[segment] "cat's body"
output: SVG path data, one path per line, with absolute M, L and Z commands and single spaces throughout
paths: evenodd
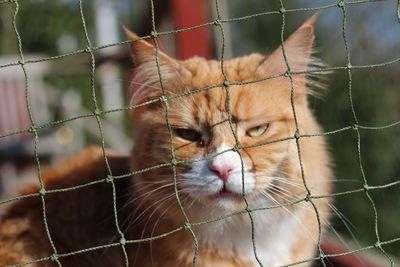
M 152 103 L 136 115 L 136 142 L 130 158 L 109 155 L 113 176 L 145 169 L 131 177 L 115 179 L 118 220 L 127 242 L 125 246 L 130 266 L 192 266 L 194 255 L 194 235 L 198 245 L 197 265 L 222 267 L 249 266 L 278 266 L 309 259 L 315 255 L 320 231 L 324 230 L 328 216 L 328 200 L 312 199 L 313 203 L 305 201 L 308 194 L 303 182 L 295 136 L 296 130 L 291 102 L 291 83 L 289 77 L 282 76 L 253 83 L 237 85 L 233 83 L 260 79 L 286 72 L 287 67 L 279 48 L 267 57 L 257 54 L 225 61 L 223 76 L 220 62 L 194 58 L 182 62 L 175 60 L 160 52 L 159 57 L 163 88 L 159 84 L 154 47 L 140 40 L 131 44 L 136 67 L 132 84 L 133 104 L 162 97 L 162 88 L 169 100 Z M 73 191 L 45 194 L 49 230 L 63 266 L 124 266 L 125 262 L 115 224 L 111 183 L 104 182 Z M 37 197 L 20 200 L 9 208 L 0 227 L 0 266 L 52 256 L 53 252 L 43 227 L 42 201 Z M 92 149 L 63 165 L 71 165 L 44 175 L 47 190 L 77 185 L 108 177 L 101 149 Z M 330 193 L 331 169 L 325 143 L 322 137 L 301 137 L 299 141 L 306 185 L 312 194 L 326 195 Z M 315 63 L 311 58 L 314 16 L 295 32 L 284 44 L 291 71 L 303 71 Z M 301 74 L 292 76 L 295 88 L 293 100 L 295 105 L 300 135 L 320 133 L 320 129 L 307 104 L 307 76 Z M 170 97 L 214 84 L 221 84 L 228 79 L 229 100 L 223 86 L 176 98 Z M 111 243 L 116 245 L 108 248 L 100 248 L 89 252 L 83 251 L 71 256 L 62 254 Z M 153 237 L 159 238 L 136 243 L 130 241 Z M 312 203 L 318 211 L 321 224 L 320 228 Z M 42 266 L 55 266 L 53 261 L 45 261 Z M 246 210 L 246 200 L 254 227 Z M 276 207 L 294 201 L 300 203 Z M 184 215 L 178 204 L 177 191 Z M 173 177 L 176 172 L 176 193 Z M 229 124 L 228 109 L 232 116 Z M 175 230 L 171 235 L 160 236 Z M 36 187 L 29 192 L 39 192 Z M 171 155 L 171 139 L 174 151 Z M 168 111 L 168 126 L 165 120 Z M 219 218 L 230 213 L 228 218 Z

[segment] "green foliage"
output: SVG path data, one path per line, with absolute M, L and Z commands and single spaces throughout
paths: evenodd
M 51 54 L 57 54 L 57 42 L 62 34 L 69 34 L 76 37 L 78 39 L 81 46 L 84 44 L 84 37 L 82 33 L 82 24 L 79 13 L 79 6 L 75 3 L 59 0 L 44 1 L 40 0 L 32 0 L 28 1 L 21 1 L 20 3 L 21 7 L 18 15 L 18 26 L 23 43 L 23 48 L 25 52 L 37 52 Z M 89 22 L 92 20 L 91 12 L 86 12 L 85 17 Z
M 381 126 L 395 121 L 395 101 L 397 92 L 394 85 L 385 81 L 385 70 L 371 69 L 367 71 L 353 71 L 353 101 L 360 125 L 367 126 Z M 361 154 L 363 166 L 368 184 L 372 186 L 386 184 L 398 179 L 399 175 L 397 168 L 399 160 L 398 149 L 400 143 L 398 137 L 400 128 L 396 127 L 383 130 L 361 130 Z M 358 161 L 357 148 L 357 136 L 355 130 L 351 130 L 334 135 L 328 138 L 335 164 L 335 173 L 337 181 L 335 191 L 341 192 L 355 188 L 360 188 L 364 185 Z M 354 124 L 349 99 L 347 71 L 338 71 L 329 76 L 329 90 L 324 100 L 317 102 L 317 113 L 326 130 L 337 129 Z M 372 244 L 376 242 L 374 227 L 373 207 L 363 192 L 335 198 L 335 204 L 342 213 L 348 218 L 352 225 L 351 229 L 358 240 L 365 244 Z M 388 240 L 394 238 L 400 231 L 400 225 L 395 223 L 399 218 L 400 203 L 399 198 L 387 192 L 395 192 L 396 188 L 373 190 L 372 195 L 378 210 L 378 217 L 380 228 L 379 234 L 382 240 Z M 336 220 L 336 228 L 345 234 L 349 234 L 342 223 Z M 389 246 L 394 256 L 399 249 L 399 245 L 395 243 Z

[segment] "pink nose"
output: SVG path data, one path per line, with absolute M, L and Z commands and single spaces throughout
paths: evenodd
M 229 175 L 233 170 L 234 168 L 231 166 L 220 166 L 212 165 L 212 163 L 209 167 L 210 170 L 216 174 L 217 174 L 220 179 L 225 183 L 227 180 Z

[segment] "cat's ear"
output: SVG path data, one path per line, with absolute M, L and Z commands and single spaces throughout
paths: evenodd
M 158 68 L 156 58 L 156 48 L 150 43 L 142 39 L 137 35 L 124 27 L 125 35 L 131 40 L 130 47 L 134 68 L 130 88 L 131 100 L 132 98 L 131 104 L 136 104 L 141 103 L 147 100 L 156 98 L 162 96 L 162 91 L 160 85 L 160 78 L 159 71 L 160 71 L 162 80 L 164 85 L 168 84 L 169 81 L 174 81 L 177 77 L 181 77 L 188 72 L 179 62 L 179 61 L 158 50 L 158 58 L 159 70 Z
M 314 33 L 314 26 L 319 14 L 317 13 L 304 22 L 301 26 L 284 41 L 283 46 L 287 61 L 285 59 L 281 45 L 269 55 L 264 60 L 257 69 L 257 74 L 265 76 L 285 73 L 288 69 L 287 64 L 288 63 L 291 72 L 300 72 L 307 71 L 308 67 L 319 65 L 319 61 L 312 57 L 313 49 L 313 43 L 315 38 Z M 296 78 L 295 82 L 305 86 L 305 82 L 306 74 L 292 75 Z
M 156 55 L 156 49 L 153 45 L 146 41 L 142 39 L 135 33 L 124 27 L 125 33 L 129 40 L 134 41 L 130 43 L 130 46 L 133 63 L 134 63 L 136 67 L 151 62 L 155 63 Z M 161 64 L 170 64 L 173 66 L 178 64 L 176 60 L 173 59 L 161 51 L 158 51 L 158 56 Z

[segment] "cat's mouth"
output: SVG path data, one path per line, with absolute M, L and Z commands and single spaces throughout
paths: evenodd
M 224 199 L 230 199 L 235 200 L 233 199 L 242 200 L 243 198 L 244 197 L 240 194 L 238 194 L 227 189 L 225 185 L 221 188 L 221 190 L 215 194 L 209 196 L 209 197 L 211 200 Z

